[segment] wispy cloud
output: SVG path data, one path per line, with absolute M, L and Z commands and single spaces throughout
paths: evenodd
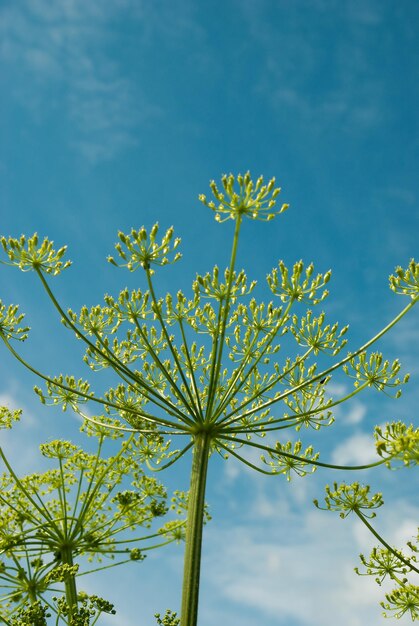
M 141 19 L 140 2 L 134 9 L 129 1 L 119 0 L 82 2 L 78 0 L 58 0 L 53 3 L 43 0 L 28 0 L 0 8 L 0 30 L 2 43 L 0 53 L 3 67 L 9 70 L 11 94 L 25 106 L 30 108 L 35 119 L 43 120 L 45 116 L 54 116 L 62 114 L 67 117 L 70 127 L 67 140 L 91 162 L 111 158 L 120 151 L 136 143 L 135 131 L 140 124 L 154 119 L 162 114 L 161 108 L 150 101 L 137 85 L 133 83 L 106 49 L 113 44 L 113 25 L 120 15 L 133 11 L 135 19 Z
M 333 413 L 337 422 L 346 426 L 352 426 L 361 422 L 367 414 L 368 409 L 366 404 L 358 400 L 352 400 L 346 404 L 338 405 L 333 409 Z M 334 400 L 336 400 L 348 394 L 348 385 L 340 382 L 331 382 L 327 388 L 327 395 Z
M 407 371 L 417 376 L 419 372 L 419 366 L 417 362 L 416 354 L 419 343 L 419 315 L 417 311 L 413 310 L 396 326 L 396 331 L 385 336 L 385 345 L 390 347 L 397 352 L 400 357 L 403 369 L 403 374 Z M 409 303 L 406 298 L 405 303 Z
M 359 432 L 353 435 L 345 440 L 336 447 L 332 454 L 333 463 L 344 465 L 348 465 L 352 464 L 357 465 L 367 464 L 376 461 L 377 457 L 372 434 L 367 434 Z
M 378 587 L 371 578 L 358 577 L 352 569 L 359 564 L 358 557 L 359 552 L 368 553 L 374 544 L 374 539 L 369 532 L 365 533 L 360 522 L 349 519 L 343 521 L 320 512 L 313 511 L 302 516 L 299 512 L 275 518 L 269 523 L 236 528 L 212 536 L 213 545 L 209 559 L 211 586 L 224 600 L 219 617 L 227 615 L 226 602 L 236 606 L 237 615 L 243 615 L 243 624 L 247 626 L 245 607 L 258 613 L 260 620 L 275 625 L 294 623 L 304 626 L 361 626 L 367 624 L 385 624 L 378 602 L 383 599 L 385 589 Z M 388 515 L 384 530 L 390 541 L 404 542 L 412 537 L 415 527 L 413 523 L 419 512 L 401 500 Z M 400 517 L 409 521 L 400 531 Z M 235 622 L 223 619 L 223 623 L 229 626 Z M 249 625 L 255 622 L 249 619 Z
M 350 403 L 347 410 L 342 410 L 341 408 L 341 413 L 343 413 L 343 423 L 346 425 L 350 425 L 359 424 L 364 418 L 367 413 L 367 409 L 366 405 L 358 401 Z
M 26 472 L 33 471 L 39 460 L 39 454 L 36 446 L 30 445 L 34 438 L 34 431 L 36 427 L 36 421 L 31 412 L 18 400 L 19 396 L 18 391 L 19 387 L 17 383 L 13 383 L 11 389 L 0 393 L 0 406 L 5 406 L 12 410 L 20 408 L 23 412 L 20 422 L 16 425 L 14 425 L 12 431 L 8 430 L 1 431 L 1 446 L 7 457 L 17 472 Z
M 275 110 L 289 111 L 315 132 L 323 132 L 337 123 L 340 129 L 352 132 L 374 127 L 384 121 L 387 115 L 383 100 L 385 85 L 378 72 L 375 72 L 370 53 L 371 29 L 378 27 L 383 19 L 380 11 L 369 2 L 343 4 L 327 0 L 307 0 L 283 12 L 269 0 L 246 0 L 240 4 L 243 16 L 247 23 L 253 46 L 259 51 L 263 59 L 261 64 L 256 88 Z M 271 13 L 274 9 L 284 16 L 272 21 Z M 316 30 L 310 27 L 311 20 L 316 23 Z M 338 38 L 334 37 L 338 30 L 342 35 Z
M 19 395 L 18 391 L 19 387 L 18 383 L 13 381 L 11 387 L 8 391 L 0 391 L 0 406 L 6 406 L 8 409 L 13 410 L 19 409 L 25 412 L 25 420 L 22 419 L 25 429 L 33 428 L 36 422 L 30 411 L 25 408 L 18 400 Z

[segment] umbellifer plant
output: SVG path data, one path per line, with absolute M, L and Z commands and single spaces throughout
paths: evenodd
M 40 244 L 38 237 L 1 239 L 9 264 L 35 272 L 66 327 L 86 344 L 85 362 L 93 370 L 112 369 L 121 381 L 102 396 L 93 393 L 88 383 L 69 376 L 50 377 L 38 371 L 17 352 L 11 340 L 25 337 L 17 307 L 2 308 L 0 333 L 7 348 L 24 365 L 45 381 L 46 390 L 35 389 L 43 402 L 63 403 L 96 424 L 108 417 L 119 420 L 117 427 L 168 437 L 177 437 L 184 443 L 174 452 L 160 442 L 148 444 L 161 446 L 159 469 L 169 467 L 186 454 L 192 453 L 180 626 L 197 626 L 205 490 L 210 457 L 214 453 L 234 457 L 258 471 L 268 475 L 303 476 L 320 467 L 335 469 L 360 470 L 382 464 L 400 455 L 396 445 L 389 456 L 369 465 L 347 467 L 321 461 L 313 448 L 283 438 L 283 430 L 310 428 L 317 430 L 333 423 L 333 409 L 370 387 L 400 395 L 400 385 L 408 380 L 399 376 L 399 361 L 387 362 L 379 352 L 369 352 L 370 347 L 388 331 L 415 305 L 419 298 L 419 265 L 412 260 L 406 270 L 399 268 L 389 282 L 392 290 L 407 296 L 410 301 L 398 315 L 361 347 L 337 359 L 346 343 L 347 326 L 327 322 L 323 311 L 316 315 L 311 310 L 325 299 L 331 273 L 315 274 L 313 265 L 299 261 L 290 269 L 281 260 L 267 278 L 273 301 L 258 301 L 253 295 L 256 281 L 248 282 L 244 271 L 235 268 L 241 228 L 245 219 L 269 221 L 289 207 L 285 204 L 276 208 L 279 191 L 273 178 L 266 185 L 261 176 L 255 183 L 248 174 L 223 176 L 221 192 L 214 181 L 210 185 L 214 200 L 199 199 L 214 212 L 217 222 L 233 222 L 234 228 L 229 266 L 222 272 L 218 267 L 194 280 L 191 293 L 160 296 L 155 283 L 155 270 L 180 258 L 179 242 L 171 228 L 161 237 L 156 223 L 148 233 L 144 227 L 126 234 L 120 231 L 116 258 L 107 259 L 114 265 L 141 272 L 145 286 L 133 291 L 124 290 L 116 297 L 106 295 L 104 305 L 84 306 L 79 313 L 65 311 L 54 295 L 48 278 L 65 270 L 71 263 L 63 260 L 65 247 L 56 250 L 47 238 Z M 333 400 L 327 392 L 328 382 L 337 369 L 354 378 L 352 392 Z M 279 360 L 280 344 L 289 337 L 295 339 L 296 351 L 285 359 Z M 100 408 L 99 414 L 91 417 L 81 410 L 86 401 Z M 256 449 L 261 454 L 259 466 L 245 455 L 248 448 Z M 275 444 L 264 444 L 262 437 L 278 432 L 282 436 Z M 330 357 L 329 364 L 319 368 L 313 360 L 320 354 Z M 302 302 L 310 307 L 303 316 L 297 312 Z
M 333 488 L 326 486 L 325 506 L 320 506 L 316 499 L 313 503 L 319 508 L 339 512 L 342 519 L 353 513 L 363 523 L 379 542 L 379 546 L 373 548 L 368 558 L 360 554 L 362 569 L 355 568 L 356 574 L 373 576 L 377 584 L 381 586 L 384 580 L 389 579 L 397 586 L 385 595 L 385 601 L 380 602 L 384 610 L 383 616 L 400 618 L 407 613 L 413 621 L 419 618 L 419 586 L 415 584 L 419 570 L 417 559 L 419 548 L 419 528 L 415 537 L 408 541 L 405 551 L 390 545 L 372 524 L 371 520 L 377 516 L 375 510 L 385 504 L 381 493 L 370 494 L 370 488 L 356 482 L 350 485 L 334 483 Z M 377 426 L 374 433 L 378 455 L 383 458 L 387 467 L 391 470 L 401 466 L 410 467 L 419 465 L 419 429 L 399 421 L 387 425 L 383 428 Z
M 94 626 L 102 612 L 116 613 L 110 601 L 81 592 L 79 578 L 97 571 L 144 560 L 148 551 L 184 537 L 184 518 L 173 519 L 159 528 L 152 528 L 153 522 L 162 520 L 171 507 L 184 514 L 185 494 L 175 493 L 169 506 L 166 491 L 160 482 L 144 473 L 141 461 L 142 434 L 133 433 L 121 443 L 119 431 L 87 422 L 81 428 L 96 439 L 95 451 L 89 453 L 68 441 L 54 440 L 40 445 L 40 453 L 54 465 L 45 471 L 18 477 L 1 446 L 0 461 L 6 471 L 0 474 L 0 620 L 8 626 L 44 626 L 47 617 L 54 616 L 54 624 L 68 624 L 72 626 Z M 0 406 L 0 428 L 9 428 L 20 416 L 20 412 Z M 113 455 L 104 455 L 108 438 L 120 440 L 112 445 Z

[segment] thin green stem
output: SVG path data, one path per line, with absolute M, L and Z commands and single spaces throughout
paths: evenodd
M 304 462 L 305 463 L 311 465 L 333 469 L 342 470 L 362 470 L 380 466 L 388 462 L 391 457 L 378 461 L 374 463 L 356 466 L 347 466 L 325 463 L 296 455 L 283 451 L 279 451 L 273 448 L 247 440 L 243 440 L 235 437 L 230 437 L 222 434 L 222 439 L 236 443 L 250 446 L 273 454 L 277 456 L 282 456 Z
M 54 527 L 54 520 L 50 514 L 48 509 L 35 491 L 35 494 L 42 505 L 40 507 L 17 476 L 14 471 L 3 452 L 2 448 L 0 448 L 0 455 L 2 459 L 14 481 L 19 490 L 25 495 L 34 507 L 40 514 L 43 518 L 49 520 Z
M 154 306 L 154 311 L 160 323 L 164 335 L 177 367 L 180 375 L 185 386 L 185 388 L 189 397 L 190 403 L 188 401 L 182 393 L 180 389 L 175 385 L 174 386 L 180 398 L 184 405 L 190 413 L 190 414 L 195 416 L 198 412 L 196 405 L 187 380 L 186 378 L 176 350 L 172 343 L 171 338 L 167 331 L 166 325 L 161 315 L 159 302 L 157 300 L 152 282 L 150 269 L 146 269 L 146 272 L 149 289 L 151 294 Z
M 95 481 L 93 488 L 90 487 L 93 485 L 93 478 L 90 483 L 84 499 L 83 505 L 79 513 L 77 521 L 74 528 L 74 532 L 75 532 L 90 520 L 102 503 L 100 502 L 95 505 L 93 511 L 91 511 L 89 516 L 87 515 L 96 496 L 102 487 L 103 482 L 106 478 L 113 466 L 126 451 L 134 438 L 134 434 L 129 437 L 127 441 L 122 444 L 121 448 L 115 456 L 110 458 L 101 472 L 98 477 L 96 474 L 96 468 L 99 464 L 99 458 L 101 449 L 99 447 L 95 463 L 95 468 L 92 474 Z M 104 499 L 107 499 L 112 490 L 111 488 L 108 493 L 104 494 Z
M 122 520 L 129 511 L 128 506 L 127 509 L 118 511 L 113 518 L 95 527 L 95 534 L 99 543 L 106 539 L 110 539 L 128 529 L 133 529 L 133 522 L 129 521 L 121 524 L 119 527 L 115 528 L 116 524 Z M 141 541 L 147 538 L 137 537 L 132 539 L 112 540 L 111 553 L 113 553 L 113 546 L 120 543 L 124 543 Z M 152 522 L 153 518 L 152 516 L 135 520 L 137 525 L 143 525 Z M 97 552 L 105 553 L 109 551 L 105 548 L 97 548 Z M 83 544 L 85 550 L 89 552 L 89 547 Z M 139 503 L 135 502 L 131 507 L 131 510 Z M 157 533 L 151 536 L 157 536 Z
M 181 450 L 174 454 L 172 458 L 168 462 L 161 466 L 157 467 L 152 466 L 150 462 L 146 460 L 147 467 L 154 472 L 159 472 L 165 470 L 176 462 L 195 444 L 191 441 Z
M 372 338 L 355 351 L 337 363 L 317 374 L 311 378 L 282 393 L 252 409 L 242 414 L 241 417 L 248 417 L 254 413 L 265 409 L 275 404 L 291 394 L 303 389 L 308 385 L 327 376 L 334 371 L 339 368 L 364 351 L 379 339 L 386 333 L 415 305 L 419 298 L 419 296 L 410 302 L 393 320 L 382 329 Z
M 57 489 L 59 496 L 63 519 L 63 531 L 66 536 L 68 533 L 68 520 L 67 501 L 65 492 L 66 486 L 66 482 L 63 469 L 62 458 L 59 458 L 60 482 Z
M 278 322 L 276 328 L 270 333 L 271 337 L 264 345 L 257 359 L 255 359 L 251 366 L 243 377 L 238 386 L 234 387 L 236 383 L 241 376 L 251 357 L 251 352 L 259 334 L 256 332 L 249 348 L 248 353 L 243 360 L 236 372 L 214 414 L 215 419 L 220 415 L 228 405 L 231 399 L 237 395 L 237 394 L 249 378 L 252 373 L 257 367 L 269 347 L 287 319 L 292 302 L 290 302 L 281 318 Z M 271 388 L 272 384 L 261 390 L 261 395 Z M 302 361 L 312 351 L 311 347 L 301 359 Z M 282 374 L 272 383 L 275 384 L 286 374 Z M 229 418 L 234 412 L 219 422 Z M 252 403 L 253 397 L 248 401 Z
M 206 433 L 199 433 L 195 438 L 191 473 L 187 520 L 182 601 L 180 626 L 197 626 L 200 574 L 202 538 L 204 519 L 206 482 L 208 463 L 210 452 L 210 436 Z
M 188 411 L 192 412 L 192 408 L 187 402 L 181 390 L 178 386 L 168 370 L 166 368 L 163 362 L 161 361 L 156 352 L 153 348 L 146 335 L 146 334 L 138 323 L 139 322 L 135 319 L 136 328 L 143 340 L 147 347 L 148 352 L 151 356 L 159 371 L 161 372 L 168 382 L 173 393 L 186 407 Z M 178 365 L 179 372 L 181 370 Z M 175 409 L 176 407 L 170 403 Z M 178 413 L 180 411 L 177 409 Z
M 198 411 L 197 417 L 199 417 L 201 422 L 203 419 L 203 412 L 199 392 L 191 359 L 188 345 L 184 328 L 182 319 L 181 317 L 178 321 L 181 332 L 182 339 L 182 343 L 184 347 L 189 371 L 191 379 L 192 385 L 196 399 Z
M 77 408 L 76 412 L 86 421 L 96 425 L 114 430 L 130 433 L 136 433 L 158 435 L 184 435 L 190 432 L 190 429 L 185 427 L 185 429 L 177 431 L 173 430 L 167 431 L 157 430 L 149 430 L 141 429 L 140 432 L 138 428 L 118 426 L 101 421 L 91 417 L 85 414 Z M 178 424 L 178 428 L 182 428 L 182 426 Z
M 226 428 L 231 424 L 240 420 L 244 416 L 239 416 L 230 421 L 223 430 L 223 432 L 258 432 L 262 427 L 264 432 L 274 431 L 278 429 L 272 426 L 273 424 L 278 423 L 282 424 L 285 422 L 293 420 L 298 420 L 302 421 L 302 418 L 317 414 L 328 410 L 341 404 L 354 397 L 369 385 L 368 381 L 365 382 L 350 393 L 340 399 L 322 406 L 317 407 L 308 411 L 285 416 L 285 417 L 268 420 L 264 422 L 263 421 L 258 423 L 253 426 L 250 426 L 244 430 L 239 427 L 237 428 Z
M 386 549 L 387 549 L 403 563 L 409 567 L 409 568 L 419 574 L 419 569 L 412 564 L 412 562 L 404 558 L 402 554 L 390 546 L 379 534 L 372 526 L 367 520 L 363 514 L 355 507 L 353 510 L 362 522 Z
M 149 385 L 140 377 L 133 372 L 115 356 L 111 350 L 105 346 L 99 337 L 95 335 L 105 348 L 107 352 L 103 352 L 82 333 L 80 331 L 66 314 L 57 300 L 54 295 L 41 271 L 36 269 L 38 275 L 47 293 L 55 307 L 62 317 L 67 325 L 71 328 L 78 338 L 82 340 L 96 353 L 102 356 L 122 379 L 126 380 L 121 372 L 123 372 L 135 383 L 144 388 L 148 393 L 157 398 L 173 411 L 177 414 L 182 415 L 178 408 L 163 396 L 162 396 Z M 159 406 L 161 406 L 158 402 L 154 402 Z M 163 367 L 163 372 L 165 371 Z
M 10 344 L 2 332 L 0 332 L 0 336 L 8 349 L 19 362 L 27 369 L 43 380 L 53 385 L 87 400 L 95 402 L 108 407 L 113 408 L 120 412 L 130 413 L 152 423 L 160 424 L 170 428 L 179 429 L 183 426 L 147 413 L 132 409 L 128 407 L 118 405 L 109 401 L 87 394 L 58 382 L 43 374 L 34 368 L 19 355 Z M 182 414 L 178 419 L 191 426 L 193 425 L 193 421 Z M 113 426 L 106 425 L 110 428 Z
M 94 486 L 98 484 L 99 481 L 96 481 L 96 475 L 100 460 L 103 444 L 104 438 L 103 434 L 99 439 L 98 444 L 97 451 L 95 456 L 94 465 L 91 471 L 91 479 L 88 481 L 87 488 L 84 494 L 82 503 L 76 519 L 75 515 L 74 517 L 77 521 L 76 522 L 72 529 L 73 534 L 76 533 L 79 525 L 83 526 L 83 523 L 86 510 L 90 507 L 90 495 L 93 490 Z M 131 439 L 133 436 L 131 434 Z M 95 483 L 93 482 L 95 479 Z
M 89 574 L 108 569 L 113 568 L 126 563 L 131 562 L 132 564 L 133 560 L 129 558 L 122 561 L 116 562 L 118 563 L 113 563 L 109 565 L 103 566 L 90 570 L 85 571 L 80 573 L 78 573 L 78 577 L 84 576 Z
M 145 541 L 157 537 L 165 536 L 166 534 L 183 526 L 185 526 L 185 521 L 181 520 L 177 524 L 172 526 L 169 531 L 165 532 L 160 530 L 151 534 L 140 537 L 133 538 L 129 539 L 115 540 L 113 542 L 114 545 L 121 544 L 132 543 L 141 541 Z M 169 540 L 172 542 L 177 540 L 173 538 Z M 129 526 L 126 527 L 129 528 Z M 151 517 L 150 520 L 151 522 Z
M 133 372 L 131 377 L 131 381 L 123 374 L 119 371 L 117 371 L 118 376 L 129 386 L 138 390 L 140 394 L 146 398 L 150 402 L 172 415 L 182 418 L 182 412 L 167 398 L 154 389 L 152 385 L 148 384 L 143 377 L 139 375 L 137 371 Z M 120 362 L 114 354 L 104 343 L 100 336 L 96 332 L 95 334 L 96 339 L 112 357 L 115 361 Z M 169 376 L 166 371 L 163 364 L 159 361 L 159 369 L 165 374 L 166 378 Z M 150 353 L 154 353 L 153 349 L 149 343 L 148 348 Z M 170 377 L 169 384 L 173 387 L 174 383 Z M 129 369 L 125 368 L 128 373 L 130 373 Z
M 288 369 L 284 370 L 269 383 L 240 405 L 235 408 L 228 414 L 218 421 L 218 425 L 225 422 L 229 425 L 246 416 L 247 414 L 242 414 L 230 420 L 239 411 L 253 402 L 258 398 L 259 398 L 289 374 L 300 364 L 304 363 L 311 353 L 314 348 L 309 348 L 301 357 L 297 357 L 295 361 Z M 255 411 L 251 410 L 254 412 L 258 411 L 260 407 L 255 407 Z
M 271 476 L 280 474 L 282 472 L 272 470 L 272 471 L 265 470 L 259 467 L 247 460 L 243 457 L 230 448 L 226 446 L 219 440 L 217 440 L 217 444 L 225 450 L 228 454 L 233 456 L 246 465 L 255 470 L 263 474 Z
M 217 318 L 217 327 L 215 333 L 212 333 L 212 343 L 210 359 L 211 367 L 209 378 L 207 397 L 206 416 L 210 415 L 209 414 L 209 405 L 214 383 L 215 370 L 216 366 L 216 356 L 218 351 L 219 333 L 221 324 L 223 307 L 222 306 L 222 302 L 220 302 L 219 307 Z
M 224 394 L 212 414 L 212 421 L 217 421 L 218 416 L 221 415 L 224 410 L 228 405 L 231 399 L 237 395 L 237 394 L 248 379 L 251 373 L 252 368 L 250 368 L 246 375 L 242 377 L 240 384 L 235 388 L 235 384 L 241 376 L 251 357 L 253 348 L 258 338 L 259 334 L 260 333 L 256 332 L 249 347 L 248 351 L 242 362 L 234 373 L 225 393 Z
M 171 542 L 172 544 L 174 540 L 175 539 L 171 538 L 169 539 L 159 543 L 152 546 L 147 546 L 143 548 L 141 548 L 141 552 L 144 552 L 153 550 L 170 544 Z M 128 550 L 119 550 L 117 549 L 112 551 L 112 555 L 117 554 L 126 554 Z
M 86 471 L 82 467 L 79 473 L 79 478 L 77 484 L 77 491 L 74 499 L 74 503 L 71 515 L 71 533 L 74 527 L 73 520 L 77 519 L 78 515 L 78 508 L 81 502 L 80 497 L 84 479 L 84 472 Z
M 217 387 L 222 364 L 222 358 L 225 339 L 225 335 L 229 313 L 231 306 L 231 301 L 230 299 L 234 276 L 234 271 L 237 253 L 239 236 L 242 219 L 242 214 L 236 216 L 235 225 L 235 229 L 233 241 L 229 269 L 229 274 L 228 278 L 227 291 L 224 301 L 224 308 L 222 299 L 220 302 L 220 311 L 223 310 L 221 325 L 221 330 L 217 327 L 217 348 L 214 360 L 212 366 L 210 385 L 208 393 L 208 402 L 206 415 L 208 420 L 212 420 L 212 410 L 216 395 L 215 391 Z

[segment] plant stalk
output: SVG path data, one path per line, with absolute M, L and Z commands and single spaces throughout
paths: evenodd
M 195 435 L 189 495 L 188 512 L 188 519 L 186 529 L 186 537 L 181 616 L 180 626 L 197 626 L 201 557 L 202 538 L 204 519 L 205 495 L 207 472 L 210 449 L 210 436 L 207 432 Z
M 69 624 L 71 626 L 75 613 L 77 610 L 78 601 L 77 600 L 77 591 L 75 575 L 73 574 L 66 577 L 64 582 L 65 586 L 65 591 L 66 601 L 68 606 L 68 610 Z M 73 566 L 74 564 L 73 559 L 72 548 L 61 548 L 61 562 Z

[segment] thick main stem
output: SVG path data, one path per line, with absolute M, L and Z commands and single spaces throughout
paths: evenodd
M 180 626 L 197 626 L 201 557 L 202 538 L 204 518 L 205 496 L 206 481 L 210 447 L 210 436 L 206 433 L 200 433 L 195 436 L 189 495 L 188 512 L 188 518 L 186 530 L 186 537 L 182 599 L 181 616 Z
M 71 626 L 77 607 L 78 602 L 77 599 L 77 590 L 75 576 L 74 574 L 70 574 L 70 575 L 66 577 L 64 582 L 65 586 L 65 594 L 68 607 L 69 615 L 69 622 L 70 626 Z M 61 562 L 72 566 L 74 565 L 73 560 L 73 556 L 72 549 L 66 547 L 61 549 Z

